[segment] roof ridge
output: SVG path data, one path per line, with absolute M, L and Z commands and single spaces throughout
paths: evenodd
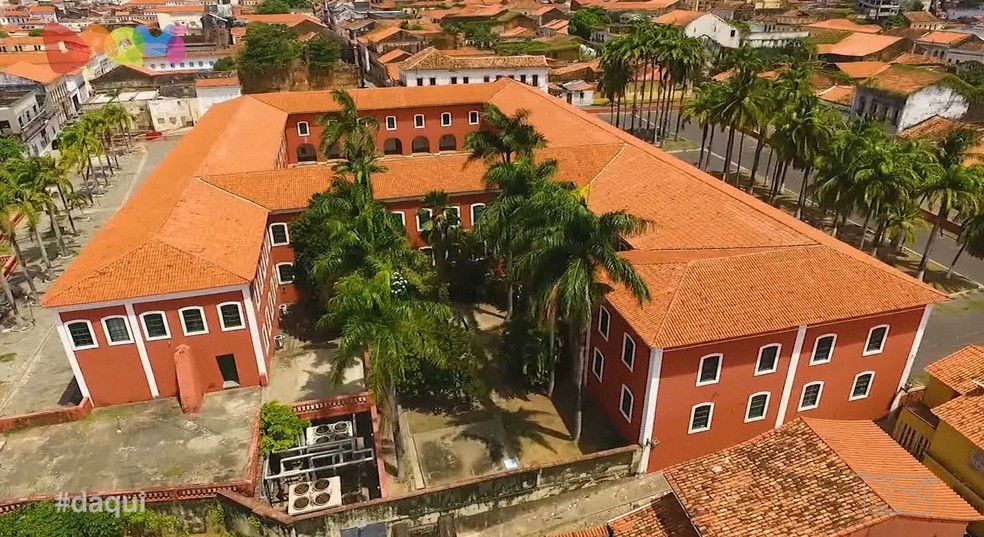
M 219 185 L 210 182 L 205 179 L 205 177 L 221 177 L 224 175 L 236 175 L 234 174 L 211 174 L 213 175 L 201 176 L 196 176 L 192 177 L 192 181 L 195 181 L 229 195 L 247 202 L 268 212 L 269 213 L 272 209 L 256 202 Z M 262 171 L 253 171 L 249 172 L 243 172 L 247 174 L 252 173 L 262 173 Z
M 598 171 L 587 183 L 586 186 L 590 194 L 590 187 L 594 182 L 612 163 L 616 161 L 619 155 L 621 155 L 627 145 L 623 142 L 615 153 Z M 593 145 L 615 145 L 613 144 L 590 144 Z

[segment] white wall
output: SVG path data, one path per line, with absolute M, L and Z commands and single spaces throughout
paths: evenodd
M 417 79 L 422 77 L 424 86 L 430 85 L 430 78 L 435 78 L 436 85 L 451 85 L 451 77 L 457 77 L 457 84 L 464 84 L 464 78 L 469 77 L 468 84 L 484 83 L 487 76 L 489 82 L 495 81 L 497 76 L 502 77 L 512 76 L 516 81 L 522 81 L 522 76 L 526 77 L 526 84 L 534 86 L 533 77 L 537 76 L 536 87 L 542 91 L 547 92 L 548 86 L 548 67 L 542 67 L 515 69 L 476 69 L 453 71 L 438 71 L 426 70 L 402 71 L 400 76 L 402 84 L 409 87 L 418 86 Z
M 583 91 L 566 91 L 557 97 L 576 107 L 588 107 L 593 106 L 594 90 L 585 90 Z
M 736 48 L 740 47 L 741 41 L 741 31 L 728 23 L 728 22 L 714 14 L 708 13 L 690 22 L 685 28 L 686 35 L 690 37 L 705 38 L 710 40 L 725 48 Z
M 157 100 L 148 102 L 148 107 L 151 117 L 154 129 L 163 132 L 182 128 L 194 122 L 196 118 L 197 106 L 196 99 L 159 99 Z
M 224 56 L 218 55 L 195 55 L 197 56 L 186 57 L 177 62 L 173 63 L 168 62 L 166 57 L 162 56 L 160 57 L 144 58 L 144 66 L 155 71 L 162 71 L 185 70 L 193 69 L 205 71 L 211 71 L 215 61 Z
M 241 96 L 241 87 L 237 86 L 231 86 L 227 87 L 221 87 L 199 88 L 196 89 L 198 100 L 198 117 L 203 116 L 212 105 L 218 104 Z
M 953 89 L 941 86 L 930 86 L 910 95 L 900 117 L 898 130 L 903 130 L 937 115 L 952 119 L 959 119 L 965 115 L 969 107 L 968 101 Z

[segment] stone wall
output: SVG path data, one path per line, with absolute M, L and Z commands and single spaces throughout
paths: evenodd
M 404 496 L 389 498 L 293 517 L 275 511 L 262 502 L 231 492 L 221 491 L 218 496 L 230 528 L 248 537 L 280 537 L 288 535 L 299 537 L 337 537 L 341 530 L 379 523 L 391 528 L 402 522 L 412 527 L 434 526 L 441 515 L 453 514 L 458 521 L 459 529 L 467 529 L 470 517 L 479 525 L 483 514 L 520 503 L 539 500 L 563 493 L 630 476 L 636 468 L 641 450 L 635 445 L 583 456 L 576 459 L 541 466 L 508 471 L 450 485 L 421 490 Z

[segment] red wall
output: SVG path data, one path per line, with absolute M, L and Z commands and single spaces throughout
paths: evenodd
M 384 148 L 384 140 L 395 137 L 401 141 L 403 154 L 411 154 L 412 140 L 419 136 L 427 137 L 430 144 L 430 152 L 437 154 L 439 138 L 447 133 L 456 137 L 456 149 L 461 150 L 467 133 L 477 130 L 480 125 L 468 125 L 468 113 L 472 111 L 481 111 L 482 107 L 480 103 L 465 105 L 452 105 L 405 109 L 391 109 L 384 111 L 360 110 L 361 114 L 373 117 L 380 123 L 377 138 L 377 146 L 381 153 Z M 311 114 L 293 114 L 289 116 L 285 126 L 286 156 L 288 163 L 297 163 L 297 147 L 308 142 L 318 150 L 323 128 L 316 123 L 321 114 Z M 297 123 L 303 121 L 309 124 L 309 135 L 304 137 L 298 135 Z M 397 116 L 397 128 L 391 131 L 386 129 L 385 116 Z M 447 127 L 441 126 L 440 115 L 449 111 L 452 115 L 451 125 Z M 425 115 L 425 128 L 415 128 L 413 119 L 416 114 Z M 318 151 L 318 161 L 325 160 L 324 156 Z
M 776 333 L 679 349 L 670 349 L 663 352 L 653 430 L 654 446 L 651 451 L 649 469 L 653 471 L 742 442 L 775 427 L 797 332 L 793 329 Z M 876 317 L 810 327 L 806 331 L 783 423 L 799 416 L 840 419 L 878 419 L 887 414 L 896 391 L 923 312 L 922 308 Z M 611 307 L 610 339 L 606 342 L 597 331 L 597 316 L 592 324 L 591 347 L 598 347 L 605 355 L 604 379 L 600 383 L 590 370 L 592 355 L 588 357 L 587 390 L 628 443 L 638 442 L 644 402 L 650 351 Z M 719 383 L 696 386 L 700 358 L 715 353 L 723 354 Z M 828 333 L 837 334 L 831 362 L 809 366 L 815 338 Z M 689 423 L 693 406 L 707 401 L 714 404 L 710 430 L 689 434 Z M 883 351 L 877 355 L 861 356 L 869 328 L 888 323 L 890 329 Z M 776 372 L 754 375 L 759 350 L 762 346 L 779 343 L 781 347 Z M 797 411 L 804 384 L 823 380 L 824 385 L 819 408 Z M 770 392 L 765 419 L 744 423 L 749 397 L 757 392 Z M 848 401 L 856 374 L 873 370 L 875 376 L 867 398 Z M 636 340 L 635 370 L 630 372 L 621 360 L 622 336 L 627 331 Z M 622 383 L 629 386 L 635 398 L 631 423 L 627 422 L 618 409 Z
M 386 207 L 391 211 L 403 213 L 408 237 L 412 245 L 418 248 L 425 245 L 417 230 L 416 221 L 417 212 L 422 206 L 422 199 L 410 199 L 398 201 L 385 202 Z M 462 226 L 466 229 L 471 229 L 474 224 L 471 218 L 471 209 L 473 204 L 487 204 L 495 197 L 490 191 L 472 194 L 451 196 L 452 203 L 458 206 Z

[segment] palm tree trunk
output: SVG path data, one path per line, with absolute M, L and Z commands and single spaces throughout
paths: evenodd
M 865 213 L 865 217 L 862 224 L 861 229 L 860 239 L 858 245 L 858 249 L 863 251 L 866 238 L 867 229 L 870 222 L 873 210 L 869 208 Z
M 809 186 L 809 177 L 811 170 L 810 166 L 804 169 L 803 179 L 798 199 L 797 208 L 795 216 L 797 219 L 801 219 L 807 195 L 807 190 Z
M 708 169 L 713 150 L 713 144 L 715 133 L 717 130 L 713 124 L 710 124 L 710 133 L 707 146 L 707 153 L 703 165 L 703 170 L 706 172 Z
M 69 207 L 61 185 L 57 185 L 57 189 L 61 200 L 63 208 L 70 224 L 73 234 L 77 234 L 78 233 Z
M 32 297 L 36 303 L 38 297 L 38 293 L 34 283 L 32 274 L 26 260 L 16 239 L 16 229 L 12 229 L 8 239 L 14 252 L 17 257 L 31 293 Z
M 726 144 L 725 158 L 724 167 L 722 173 L 722 180 L 727 184 L 729 178 L 731 166 L 731 162 L 733 150 L 733 145 L 735 130 L 735 126 L 731 125 L 729 128 L 729 133 Z
M 681 93 L 679 101 L 679 106 L 675 131 L 674 136 L 674 140 L 679 140 L 679 133 L 681 129 L 683 120 L 683 110 L 685 102 L 686 90 L 686 83 L 681 85 Z
M 656 80 L 656 67 L 655 58 L 651 57 L 649 60 L 649 94 L 646 115 L 647 126 L 654 129 L 654 138 L 655 136 L 655 127 L 652 120 L 652 113 L 654 93 L 657 89 Z
M 840 210 L 837 208 L 834 212 L 832 226 L 832 237 L 837 238 L 839 230 L 840 216 Z
M 0 284 L 2 287 L 4 295 L 10 304 L 12 312 L 14 313 L 15 317 L 19 317 L 19 309 L 11 289 L 8 277 L 4 271 L 2 265 L 0 265 Z
M 676 89 L 676 81 L 671 79 L 667 95 L 664 104 L 664 109 L 661 127 L 661 131 L 663 134 L 663 141 L 665 141 L 669 133 L 670 119 L 673 101 L 673 93 Z
M 576 392 L 576 411 L 575 415 L 573 440 L 576 444 L 580 439 L 582 430 L 583 412 L 583 380 L 587 351 L 587 334 L 590 329 L 591 321 L 589 317 L 587 325 L 583 327 L 578 337 L 579 341 L 578 352 L 576 362 L 575 374 Z
M 924 278 L 924 277 L 932 249 L 937 233 L 941 227 L 943 221 L 947 214 L 947 206 L 941 203 L 941 206 L 937 214 L 937 217 L 928 239 L 918 267 L 917 277 L 921 282 Z
M 702 135 L 699 156 L 696 166 L 699 169 L 701 169 L 701 165 L 704 158 L 704 154 L 707 140 L 709 127 L 708 124 L 704 124 L 702 130 Z
M 869 254 L 875 257 L 877 253 L 882 244 L 884 237 L 885 232 L 887 228 L 887 221 L 881 221 L 877 226 L 871 249 L 870 248 Z
M 390 410 L 389 415 L 390 427 L 393 437 L 394 454 L 397 473 L 397 479 L 402 481 L 405 476 L 405 471 L 403 461 L 404 448 L 399 419 L 399 414 L 396 389 L 393 384 L 387 388 Z
M 46 268 L 46 275 L 49 281 L 53 278 L 53 268 L 47 252 L 45 243 L 41 238 L 39 231 L 36 228 L 31 230 L 34 236 L 37 241 L 39 250 L 44 264 Z
M 756 181 L 756 175 L 760 161 L 761 152 L 764 148 L 764 136 L 763 136 L 757 141 L 751 170 L 749 183 L 747 191 L 749 194 L 753 194 Z
M 945 278 L 949 279 L 953 271 L 956 264 L 964 251 L 966 247 L 966 243 L 964 243 L 958 251 L 956 255 L 953 259 L 946 273 Z
M 47 209 L 50 222 L 56 238 L 59 248 L 59 255 L 63 257 L 67 256 L 67 248 L 64 241 L 55 211 L 55 207 L 54 203 L 48 203 Z
M 738 156 L 736 166 L 736 177 L 735 186 L 740 188 L 740 179 L 741 167 L 743 156 L 743 145 L 746 133 L 743 129 L 739 138 L 738 152 Z
M 552 397 L 555 388 L 556 372 L 556 362 L 554 356 L 555 337 L 556 325 L 556 319 L 553 319 L 549 331 L 549 352 L 548 356 L 549 370 L 549 378 L 547 390 L 547 396 Z
M 767 146 L 769 147 L 769 156 L 767 162 L 766 168 L 764 172 L 764 175 L 767 179 L 772 168 L 773 159 L 774 155 L 774 150 L 771 146 Z

